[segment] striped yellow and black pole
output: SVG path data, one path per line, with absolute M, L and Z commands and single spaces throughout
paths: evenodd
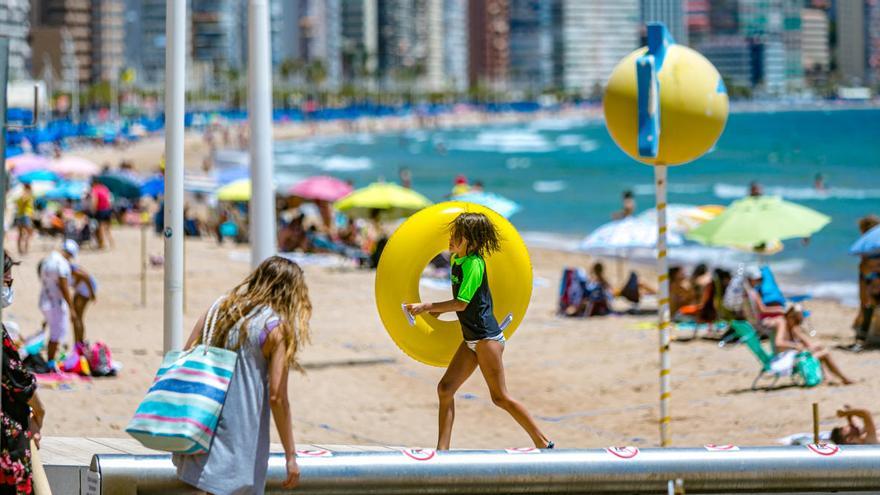
M 656 211 L 658 229 L 657 246 L 658 296 L 658 318 L 660 366 L 659 376 L 660 380 L 660 413 L 659 418 L 661 446 L 665 447 L 671 445 L 670 432 L 671 419 L 669 409 L 669 404 L 671 396 L 670 377 L 671 370 L 670 357 L 670 298 L 667 249 L 667 167 L 663 165 L 654 165 L 655 177 Z

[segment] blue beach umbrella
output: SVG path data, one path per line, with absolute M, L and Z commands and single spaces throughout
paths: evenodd
M 88 187 L 88 184 L 84 181 L 67 181 L 59 183 L 54 189 L 47 191 L 43 198 L 47 200 L 63 200 L 67 199 L 76 200 L 81 200 L 85 194 Z
M 142 196 L 148 196 L 157 197 L 164 194 L 164 177 L 160 176 L 156 176 L 148 180 L 141 185 L 140 192 Z
M 57 182 L 60 177 L 55 173 L 51 171 L 47 170 L 34 170 L 21 175 L 17 179 L 22 183 L 27 184 L 31 183 L 35 181 L 46 181 Z
M 508 218 L 519 211 L 521 208 L 518 204 L 504 197 L 494 193 L 480 192 L 471 192 L 455 196 L 451 199 L 459 201 L 469 202 L 481 205 L 491 209 L 506 218 Z
M 869 255 L 880 254 L 880 224 L 871 229 L 859 238 L 850 248 L 850 254 L 855 255 Z

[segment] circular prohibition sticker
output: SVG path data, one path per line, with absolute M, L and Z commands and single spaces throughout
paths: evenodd
M 709 451 L 738 451 L 740 447 L 730 444 L 707 444 L 703 447 Z
M 632 446 L 615 446 L 604 449 L 609 453 L 619 458 L 624 459 L 631 459 L 635 457 L 639 454 L 639 448 Z
M 522 447 L 518 448 L 510 448 L 504 450 L 509 454 L 538 454 L 542 452 L 538 449 L 533 447 Z
M 837 444 L 821 442 L 817 444 L 808 444 L 807 447 L 808 449 L 816 454 L 823 456 L 832 456 L 840 452 L 840 448 Z
M 331 451 L 324 449 L 305 449 L 303 450 L 297 450 L 296 453 L 297 456 L 310 457 L 331 457 L 334 455 Z
M 432 459 L 436 456 L 436 450 L 432 449 L 414 448 L 403 448 L 399 450 L 405 455 L 411 459 L 418 461 L 428 461 Z

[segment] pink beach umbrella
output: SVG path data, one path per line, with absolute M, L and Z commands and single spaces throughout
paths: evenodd
M 36 170 L 47 170 L 51 161 L 47 158 L 40 155 L 27 153 L 6 159 L 6 169 L 11 171 L 16 176 L 18 176 Z
M 287 191 L 290 195 L 299 197 L 307 200 L 332 202 L 342 198 L 352 192 L 352 188 L 348 183 L 332 177 L 326 176 L 316 176 L 303 180 L 292 187 Z
M 81 157 L 73 156 L 67 156 L 51 161 L 49 167 L 50 170 L 60 175 L 69 176 L 88 176 L 97 175 L 100 170 L 99 166 L 90 160 Z

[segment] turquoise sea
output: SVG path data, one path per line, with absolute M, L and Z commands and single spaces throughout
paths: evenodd
M 610 213 L 620 207 L 620 193 L 628 188 L 635 192 L 639 211 L 653 206 L 653 170 L 630 159 L 614 145 L 602 122 L 553 118 L 517 125 L 495 125 L 451 130 L 414 130 L 407 133 L 358 135 L 276 143 L 276 168 L 280 184 L 289 183 L 297 178 L 322 173 L 353 179 L 358 187 L 382 178 L 395 182 L 401 166 L 412 170 L 414 188 L 436 201 L 444 200 L 457 173 L 483 182 L 488 190 L 506 196 L 524 207 L 510 219 L 531 243 L 571 247 L 591 230 L 610 220 Z M 798 240 L 786 242 L 784 251 L 769 258 L 773 268 L 789 282 L 818 296 L 834 297 L 851 303 L 855 295 L 856 258 L 847 254 L 848 246 L 858 237 L 857 219 L 868 213 L 880 213 L 880 110 L 838 110 L 732 114 L 722 137 L 712 151 L 696 162 L 669 169 L 670 203 L 725 204 L 745 195 L 749 181 L 758 180 L 766 191 L 830 215 L 834 220 L 805 246 Z M 749 259 L 749 255 L 734 254 L 693 245 L 673 250 L 672 257 L 684 263 L 722 260 L 728 264 Z M 829 188 L 824 193 L 813 189 L 813 176 L 822 172 Z

